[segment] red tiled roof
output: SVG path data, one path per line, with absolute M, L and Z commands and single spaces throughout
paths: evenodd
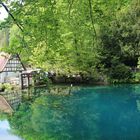
M 6 65 L 6 64 L 8 61 L 11 55 L 7 54 L 8 53 L 1 52 L 0 55 L 0 72 L 4 71 L 3 70 Z

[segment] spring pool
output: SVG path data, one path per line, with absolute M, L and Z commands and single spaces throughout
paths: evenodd
M 10 115 L 4 115 L 4 117 L 0 117 L 0 140 L 140 140 L 140 85 L 117 85 L 115 86 L 106 86 L 84 87 L 75 87 L 71 88 L 68 86 L 56 86 L 50 89 L 49 91 L 45 89 L 37 89 L 32 90 L 28 96 L 23 96 L 18 106 L 12 116 Z

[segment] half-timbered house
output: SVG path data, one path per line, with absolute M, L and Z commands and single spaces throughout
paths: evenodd
M 21 72 L 26 70 L 18 54 L 12 55 L 11 55 L 7 53 L 1 52 L 0 55 L 0 83 L 8 83 L 17 82 L 17 84 L 19 84 Z

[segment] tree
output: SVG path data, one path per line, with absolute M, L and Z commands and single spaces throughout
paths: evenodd
M 101 65 L 106 65 L 104 61 L 109 60 L 107 63 L 110 63 L 110 58 L 117 52 L 115 56 L 113 61 L 117 61 L 120 56 L 119 46 L 120 42 L 119 35 L 118 31 L 116 31 L 118 19 L 121 20 L 117 15 L 119 15 L 120 11 L 127 10 L 126 6 L 129 4 L 130 0 L 121 0 L 123 1 L 110 0 L 106 2 L 103 0 L 96 1 L 98 0 L 79 0 L 75 1 L 71 0 L 65 1 L 67 0 L 47 0 L 33 1 L 26 0 L 24 1 L 11 1 L 8 7 L 10 13 L 8 18 L 6 22 L 13 28 L 14 23 L 19 29 L 18 38 L 12 39 L 14 43 L 10 43 L 11 45 L 10 49 L 11 53 L 14 50 L 21 53 L 22 56 L 28 58 L 28 63 L 35 67 L 40 67 L 46 70 L 54 70 L 55 72 L 68 74 L 82 73 L 86 73 L 91 76 L 94 72 L 98 73 L 100 67 L 104 67 Z M 14 45 L 16 41 L 19 45 Z M 118 38 L 113 37 L 117 35 Z M 115 43 L 115 48 L 113 44 L 113 43 Z M 110 47 L 108 50 L 108 45 Z M 110 36 L 107 34 L 110 33 Z M 113 25 L 115 22 L 115 26 Z M 18 46 L 17 48 L 14 46 Z
M 139 13 L 140 9 L 140 5 L 137 0 L 136 1 L 131 3 L 132 4 L 127 7 L 123 8 L 117 13 L 116 18 L 116 19 L 111 22 L 110 25 L 103 28 L 102 29 L 101 39 L 102 41 L 102 52 L 101 57 L 102 55 L 101 63 L 105 66 L 103 67 L 109 69 L 107 70 L 108 76 L 112 70 L 117 68 L 119 65 L 119 67 L 124 65 L 124 67 L 122 67 L 123 70 L 125 66 L 125 65 L 129 67 L 129 69 L 133 69 L 137 67 L 138 63 L 139 54 L 140 50 L 140 44 L 139 40 L 140 36 L 139 27 L 139 20 L 140 16 Z M 133 77 L 129 77 L 131 74 L 131 70 L 127 77 L 131 78 Z

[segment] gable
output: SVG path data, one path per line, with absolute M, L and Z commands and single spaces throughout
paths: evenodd
M 10 55 L 6 57 L 1 58 L 3 57 L 1 57 L 0 59 L 0 63 L 1 67 L 0 65 L 0 71 L 3 72 L 11 72 L 24 71 L 25 69 L 25 68 L 21 61 L 19 56 L 17 54 L 15 55 Z

